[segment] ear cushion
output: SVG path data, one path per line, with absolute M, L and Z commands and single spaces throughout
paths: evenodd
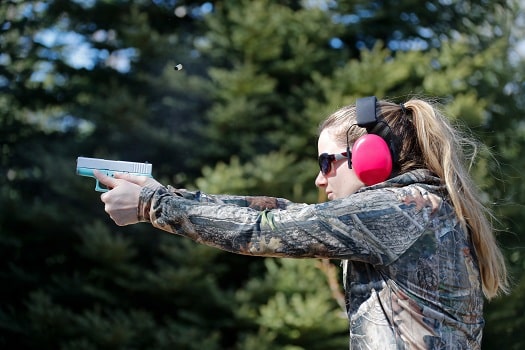
M 392 157 L 388 146 L 384 139 L 377 135 L 373 134 L 367 134 L 360 137 L 354 144 L 352 148 L 352 168 L 360 180 L 368 186 L 376 184 L 385 180 L 390 176 L 392 169 Z

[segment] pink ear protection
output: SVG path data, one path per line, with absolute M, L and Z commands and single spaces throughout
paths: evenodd
M 347 132 L 347 151 L 350 156 L 348 159 L 349 168 L 353 169 L 359 179 L 366 185 L 370 186 L 384 181 L 390 177 L 393 165 L 394 151 L 392 131 L 386 122 L 377 119 L 376 110 L 376 96 L 361 98 L 356 101 L 357 126 L 365 128 L 367 133 L 356 140 L 351 151 L 348 142 L 348 133 L 353 127 L 352 125 Z

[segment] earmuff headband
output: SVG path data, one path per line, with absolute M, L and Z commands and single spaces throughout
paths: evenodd
M 375 96 L 370 96 L 357 99 L 356 104 L 357 125 L 361 127 L 366 129 L 369 134 L 371 130 L 377 124 L 378 120 L 377 121 L 376 108 L 377 100 Z

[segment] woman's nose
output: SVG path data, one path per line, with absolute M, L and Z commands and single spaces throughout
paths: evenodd
M 315 186 L 317 187 L 321 187 L 326 186 L 326 178 L 322 173 L 320 170 L 315 180 Z

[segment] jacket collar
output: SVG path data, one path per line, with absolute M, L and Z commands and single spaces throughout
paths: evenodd
M 422 185 L 426 185 L 430 188 L 434 188 L 434 191 L 445 190 L 445 185 L 443 181 L 428 169 L 417 169 L 396 176 L 378 184 L 362 188 L 358 192 L 376 189 L 396 187 L 403 187 L 414 184 Z

